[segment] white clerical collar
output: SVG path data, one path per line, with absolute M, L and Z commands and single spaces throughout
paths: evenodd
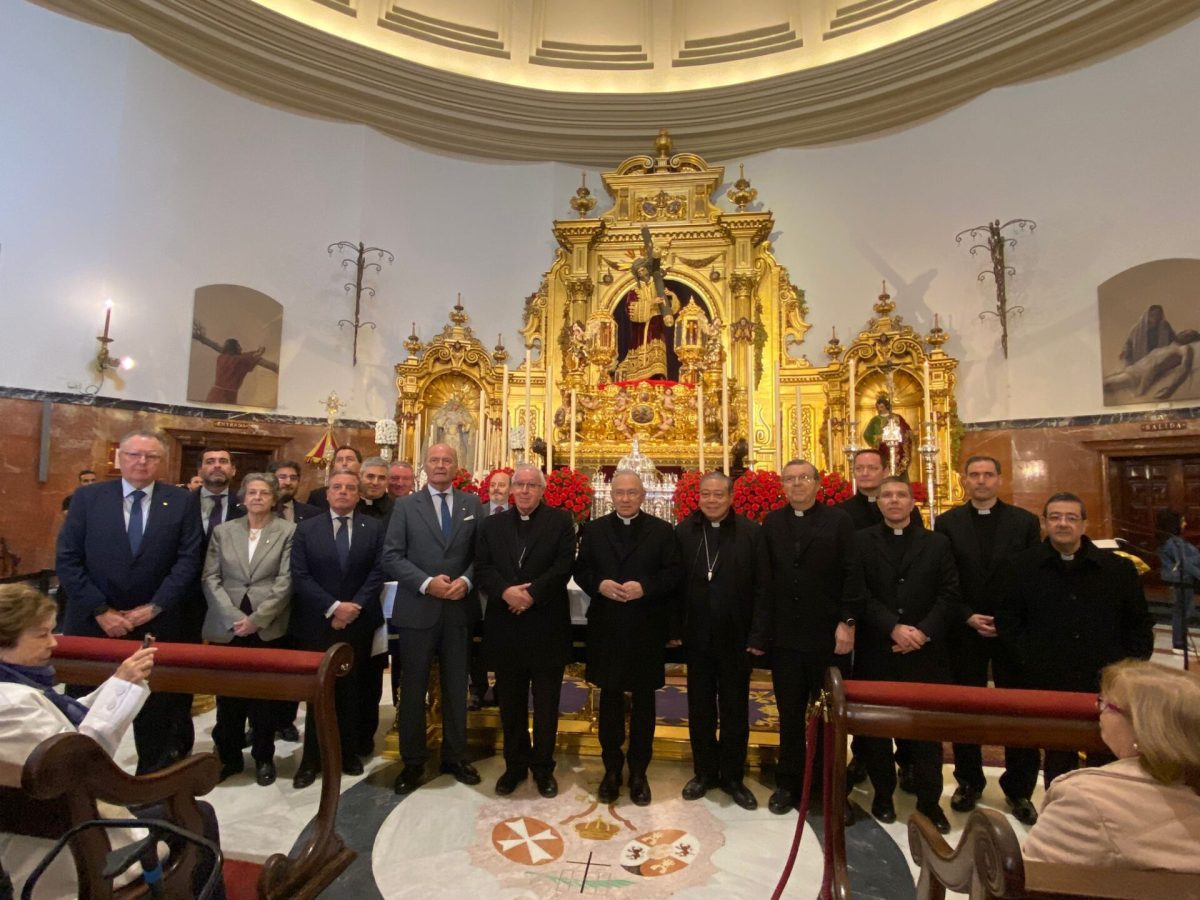
M 992 514 L 992 507 L 986 508 L 976 508 L 975 511 L 977 515 L 985 516 Z
M 877 498 L 869 495 L 864 494 L 864 496 L 868 502 L 873 504 L 877 503 Z
M 903 528 L 894 528 L 894 526 L 891 530 L 894 535 L 901 536 L 905 533 Z
M 710 520 L 709 523 L 710 527 L 715 528 L 719 528 L 722 524 L 721 520 L 715 521 Z
M 1064 554 L 1060 553 L 1060 558 L 1064 561 L 1073 561 L 1075 557 L 1075 553 L 1069 554 Z
M 531 517 L 532 516 L 518 513 L 521 521 L 526 521 L 524 522 L 530 521 Z
M 627 526 L 631 524 L 637 516 L 637 514 L 631 517 L 627 518 L 622 516 L 618 513 L 617 515 L 623 524 Z

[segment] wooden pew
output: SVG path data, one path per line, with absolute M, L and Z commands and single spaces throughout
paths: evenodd
M 334 681 L 349 671 L 353 652 L 347 644 L 337 644 L 324 653 L 162 643 L 150 680 L 152 690 L 278 700 L 306 701 L 315 721 L 322 763 L 321 796 L 312 834 L 294 858 L 278 852 L 267 859 L 257 885 L 259 896 L 265 900 L 317 897 L 358 855 L 346 846 L 334 828 L 340 795 L 341 755 L 334 704 Z M 121 805 L 146 803 L 178 796 L 183 784 L 202 794 L 211 789 L 219 775 L 219 763 L 213 754 L 198 755 L 149 776 L 133 777 L 119 770 L 95 743 L 81 735 L 63 735 L 42 743 L 25 767 L 21 782 L 30 777 L 37 801 L 59 803 L 55 815 L 77 821 L 100 800 Z M 60 636 L 53 661 L 59 679 L 67 684 L 98 685 L 112 675 L 117 665 L 139 645 L 134 641 Z M 79 742 L 90 745 L 111 769 L 98 777 L 78 778 L 74 754 L 87 752 Z M 32 824 L 33 830 L 2 828 L 44 838 L 46 828 Z M 89 846 L 75 846 L 76 866 L 80 870 L 80 853 L 87 857 Z M 179 822 L 190 829 L 200 823 L 189 818 Z M 84 864 L 84 874 L 91 878 L 90 864 Z M 107 897 L 102 888 L 91 896 Z

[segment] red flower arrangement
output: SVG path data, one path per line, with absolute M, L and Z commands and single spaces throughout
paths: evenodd
M 849 499 L 853 493 L 852 483 L 844 478 L 838 471 L 823 474 L 817 494 L 817 501 L 829 505 L 835 505 Z
M 700 472 L 695 470 L 688 470 L 681 474 L 676 483 L 673 496 L 673 507 L 676 520 L 681 521 L 698 508 L 699 494 Z
M 782 481 L 779 474 L 770 470 L 760 471 L 748 470 L 734 482 L 733 495 L 733 509 L 738 513 L 756 522 L 761 522 L 769 512 L 785 505 L 787 501 L 782 488 Z
M 491 499 L 490 492 L 490 484 L 494 475 L 498 473 L 507 473 L 510 477 L 510 482 L 515 469 L 511 467 L 503 467 L 490 471 L 484 478 L 479 487 L 479 494 L 480 498 L 483 503 L 490 503 Z M 511 495 L 505 499 L 505 504 L 511 504 Z
M 460 467 L 457 471 L 452 480 L 452 487 L 465 492 L 474 494 L 478 494 L 480 489 L 478 484 L 474 480 L 472 474 L 468 469 Z
M 571 513 L 576 524 L 581 524 L 590 517 L 593 498 L 593 490 L 587 476 L 577 470 L 564 466 L 551 472 L 548 477 L 543 500 L 549 506 L 564 509 Z
M 925 504 L 928 499 L 927 485 L 923 482 L 917 481 L 911 483 L 912 495 L 915 503 L 919 506 Z

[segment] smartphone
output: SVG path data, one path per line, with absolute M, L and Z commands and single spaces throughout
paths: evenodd
M 144 648 L 151 646 L 154 642 L 156 640 L 154 634 L 148 633 L 144 635 L 142 640 L 141 647 Z

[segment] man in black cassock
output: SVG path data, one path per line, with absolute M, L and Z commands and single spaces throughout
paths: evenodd
M 882 515 L 878 509 L 877 498 L 881 483 L 886 474 L 883 457 L 879 450 L 872 448 L 858 450 L 854 456 L 853 466 L 856 492 L 852 496 L 837 506 L 850 515 L 856 530 L 861 530 L 882 522 Z
M 610 485 L 614 512 L 584 525 L 574 576 L 578 586 L 589 595 L 586 679 L 601 689 L 599 707 L 599 735 L 605 772 L 596 797 L 603 803 L 613 803 L 619 795 L 624 765 L 628 760 L 630 797 L 636 805 L 648 805 L 652 796 L 645 772 L 651 759 L 655 722 L 655 691 L 664 685 L 664 648 L 668 640 L 669 622 L 679 575 L 679 564 L 673 530 L 669 524 L 640 510 L 646 493 L 639 474 L 624 470 L 616 472 Z M 625 692 L 631 695 L 628 758 L 622 750 L 625 736 Z
M 475 572 L 481 590 L 488 597 L 483 626 L 483 658 L 488 668 L 497 673 L 497 692 L 504 739 L 505 770 L 496 783 L 495 792 L 503 797 L 511 794 L 531 770 L 540 795 L 547 798 L 557 796 L 554 755 L 562 677 L 571 654 L 571 621 L 567 586 L 574 561 L 575 539 L 570 513 L 542 504 L 546 478 L 536 465 L 518 464 L 512 476 L 513 505 L 484 519 L 477 538 Z M 533 739 L 531 744 L 528 726 L 528 699 L 533 694 Z

